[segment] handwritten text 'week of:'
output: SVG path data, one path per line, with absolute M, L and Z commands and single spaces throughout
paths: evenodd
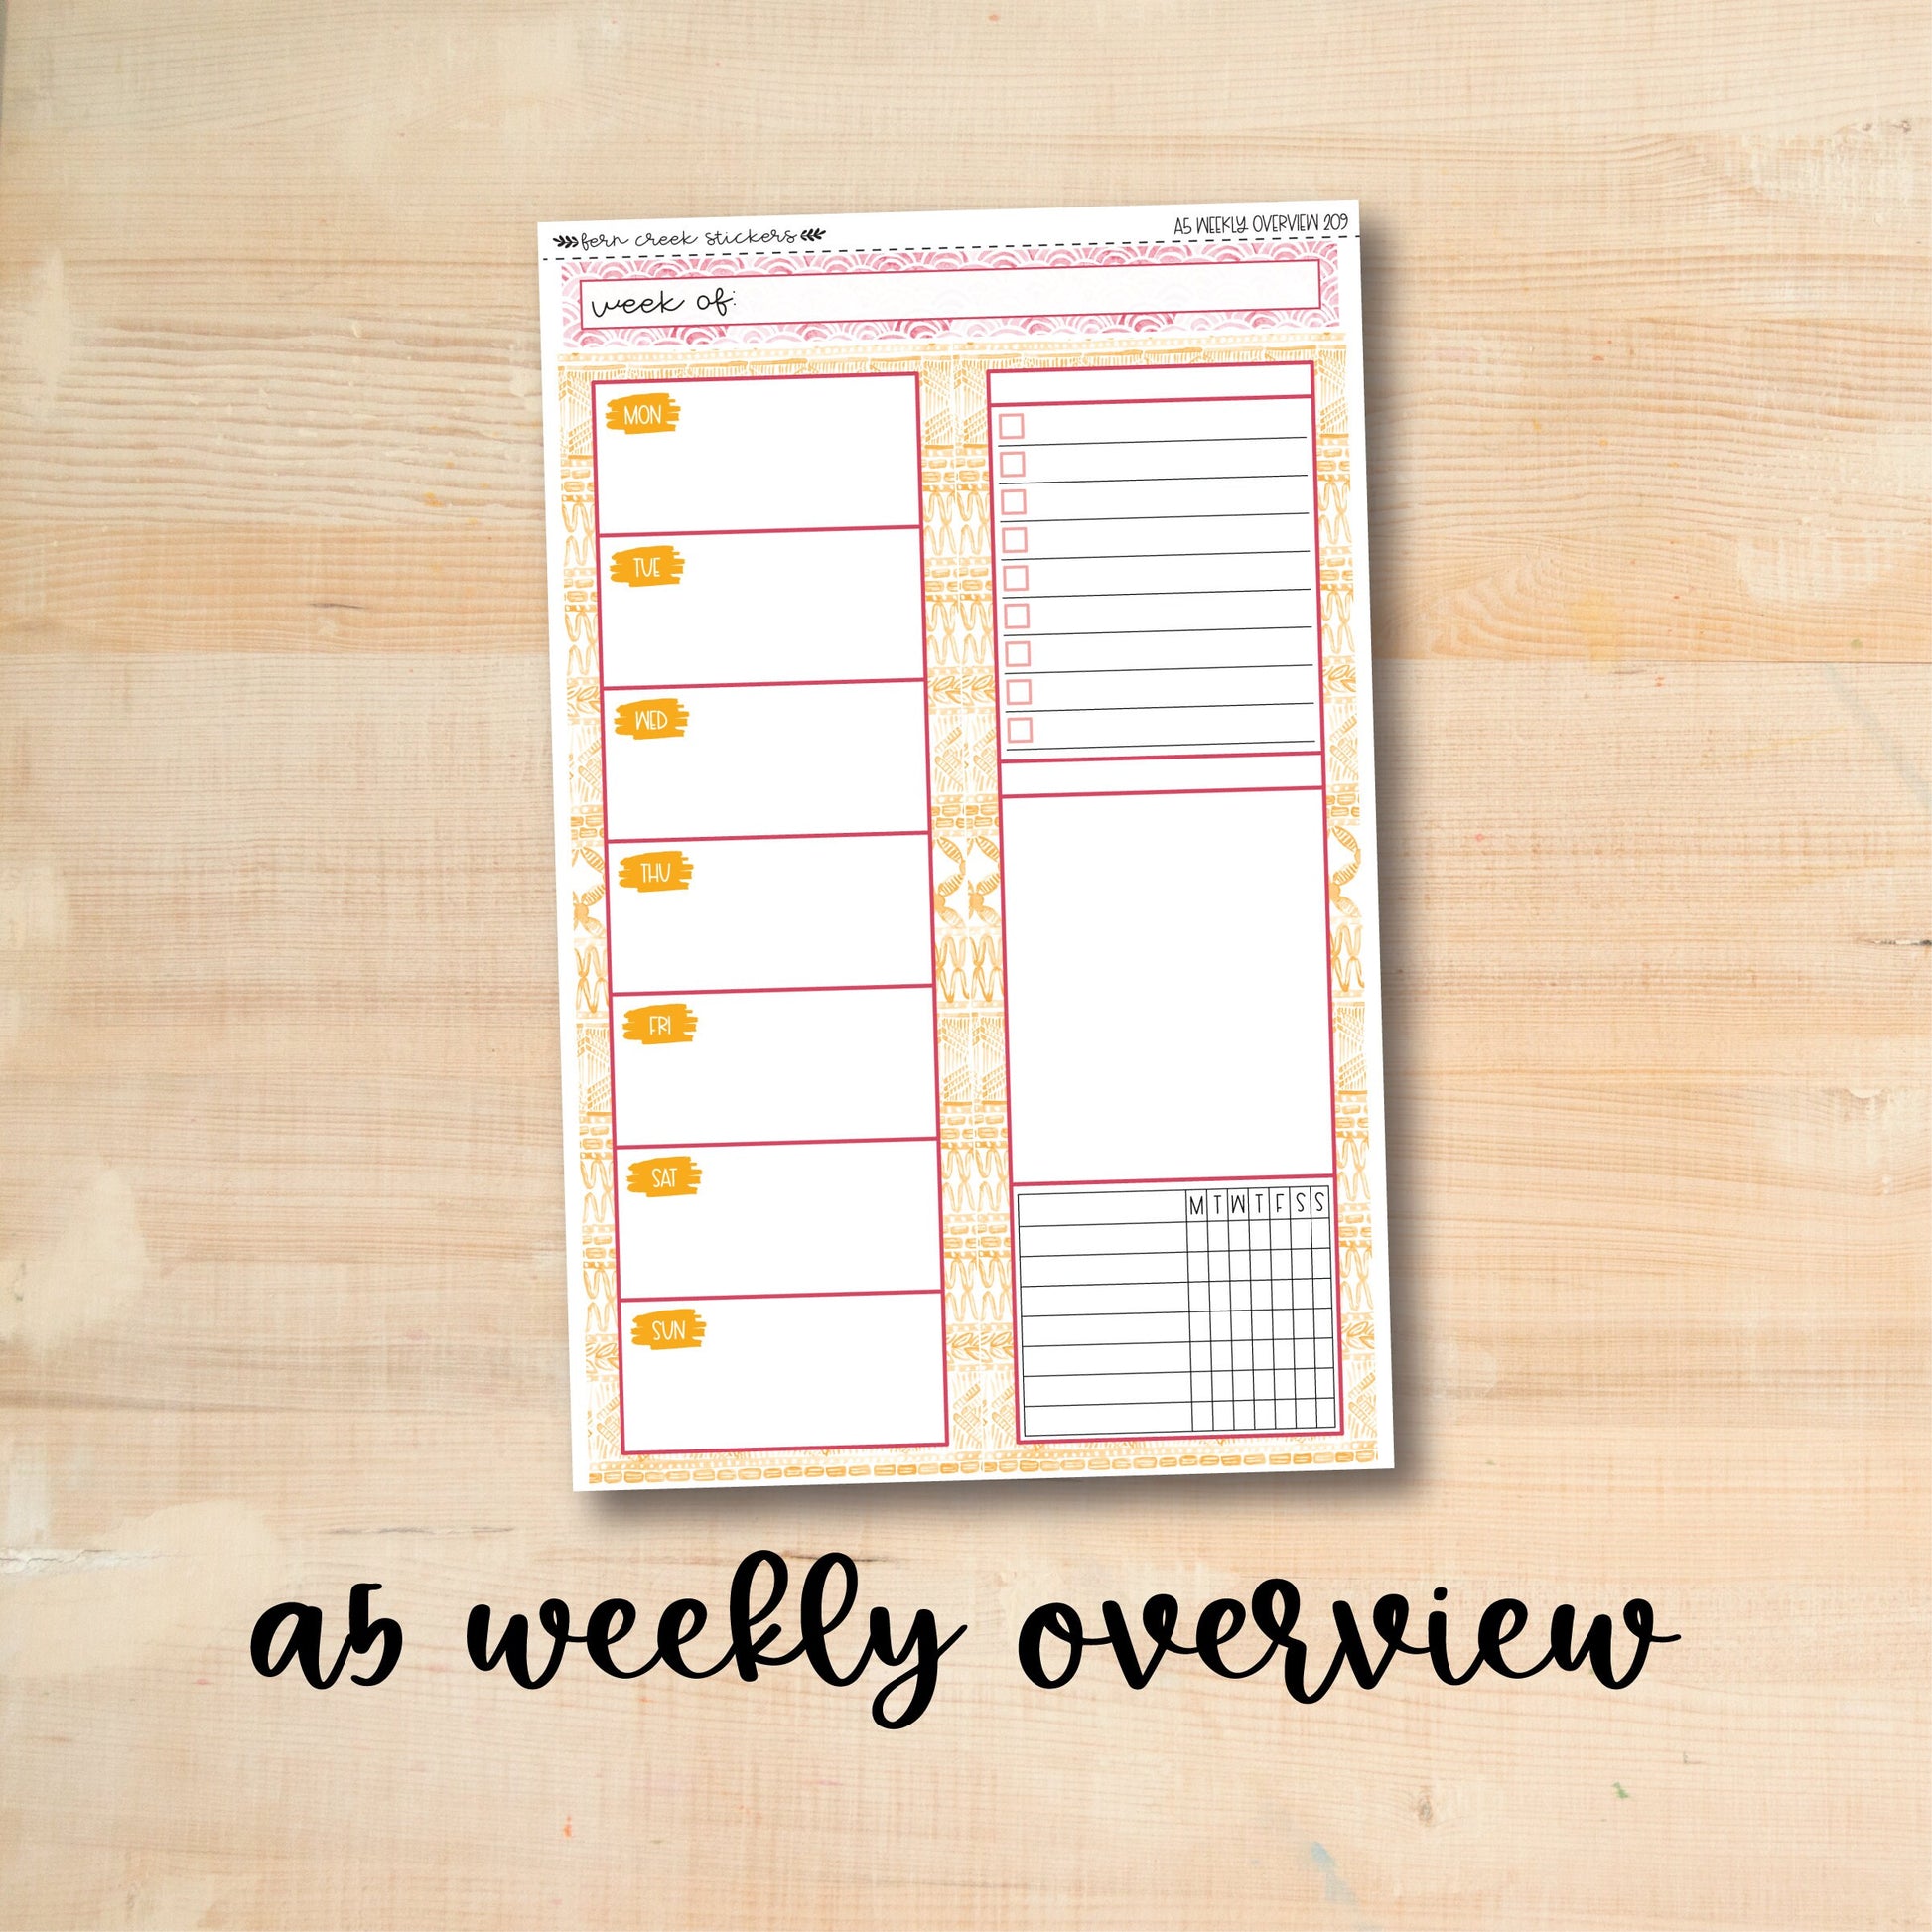
M 1363 1690 L 1374 1690 L 1400 1657 L 1423 1658 L 1445 1686 L 1465 1685 L 1485 1669 L 1506 1681 L 1532 1678 L 1552 1665 L 1569 1674 L 1587 1667 L 1600 1685 L 1615 1692 L 1636 1682 L 1652 1646 L 1681 1640 L 1656 1631 L 1653 1605 L 1641 1596 L 1625 1601 L 1620 1617 L 1634 1644 L 1620 1670 L 1611 1616 L 1597 1613 L 1579 1636 L 1577 1608 L 1563 1603 L 1551 1613 L 1543 1652 L 1505 1653 L 1530 1627 L 1530 1610 L 1519 1598 L 1501 1598 L 1483 1607 L 1452 1657 L 1449 1613 L 1431 1609 L 1420 1641 L 1410 1641 L 1410 1599 L 1395 1592 L 1378 1597 L 1368 1614 L 1373 1646 L 1348 1600 L 1331 1602 L 1334 1648 L 1311 1682 L 1311 1644 L 1296 1634 L 1303 1599 L 1295 1584 L 1273 1577 L 1256 1586 L 1246 1604 L 1232 1596 L 1213 1599 L 1198 1612 L 1185 1642 L 1177 1598 L 1161 1592 L 1144 1600 L 1138 1637 L 1118 1600 L 1102 1602 L 1099 1631 L 1090 1635 L 1078 1609 L 1059 1601 L 1038 1605 L 1023 1621 L 1017 1647 L 1022 1674 L 1041 1691 L 1071 1684 L 1088 1650 L 1107 1650 L 1130 1688 L 1145 1690 L 1169 1655 L 1192 1657 L 1219 1678 L 1253 1679 L 1277 1664 L 1284 1691 L 1299 1704 L 1318 1703 L 1346 1674 Z M 660 1666 L 676 1677 L 704 1680 L 734 1667 L 742 1681 L 802 1661 L 827 1685 L 852 1686 L 876 1666 L 893 1673 L 877 1690 L 870 1709 L 876 1725 L 894 1730 L 913 1725 L 933 1703 L 940 1661 L 967 1632 L 963 1623 L 941 1638 L 933 1610 L 919 1607 L 897 1626 L 889 1607 L 870 1607 L 861 1640 L 845 1639 L 837 1660 L 831 1640 L 853 1614 L 859 1594 L 859 1567 L 846 1553 L 830 1552 L 810 1565 L 798 1593 L 793 1644 L 777 1616 L 789 1589 L 789 1569 L 779 1554 L 761 1549 L 740 1561 L 729 1587 L 724 1650 L 702 1640 L 712 1615 L 704 1601 L 686 1596 L 667 1603 L 656 1619 L 654 1649 L 617 1653 L 639 1623 L 636 1605 L 621 1596 L 600 1601 L 576 1629 L 568 1602 L 552 1596 L 539 1605 L 536 1620 L 549 1651 L 533 1656 L 531 1619 L 521 1612 L 508 1615 L 492 1641 L 492 1606 L 480 1602 L 469 1613 L 465 1647 L 477 1671 L 497 1671 L 528 1691 L 554 1679 L 572 1644 L 581 1646 L 595 1669 L 614 1679 L 639 1678 Z M 253 1668 L 271 1678 L 295 1664 L 318 1690 L 336 1685 L 349 1657 L 378 1653 L 373 1668 L 348 1679 L 357 1686 L 378 1685 L 395 1670 L 403 1647 L 403 1629 L 393 1617 L 370 1615 L 373 1582 L 351 1588 L 347 1634 L 328 1667 L 323 1661 L 324 1611 L 298 1600 L 276 1603 L 256 1619 L 249 1647 Z

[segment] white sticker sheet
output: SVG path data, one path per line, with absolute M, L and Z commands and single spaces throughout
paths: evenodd
M 582 1488 L 1390 1467 L 1392 1457 L 1357 208 L 1318 204 L 550 223 L 539 229 L 574 1480 Z

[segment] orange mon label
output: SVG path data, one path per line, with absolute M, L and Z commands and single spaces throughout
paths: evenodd
M 667 433 L 676 430 L 681 408 L 668 392 L 649 392 L 614 398 L 607 405 L 606 428 L 629 434 Z
M 631 1343 L 655 1350 L 701 1347 L 707 1324 L 694 1309 L 685 1308 L 637 1313 L 633 1318 L 631 1326 Z

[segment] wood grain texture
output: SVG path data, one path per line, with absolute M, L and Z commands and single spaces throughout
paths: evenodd
M 1928 1278 L 1932 1276 L 1932 18 L 1922 6 L 1188 5 L 568 5 L 14 0 L 0 124 L 0 1924 L 46 1926 L 1890 1927 L 1927 1924 Z M 949 1491 L 581 1496 L 569 1493 L 533 222 L 539 216 L 1322 197 L 1363 203 L 1399 1451 L 1393 1476 L 1088 1482 Z M 1039 1599 L 1239 1592 L 1273 1571 L 1362 1604 L 1383 1588 L 1600 1606 L 1641 1591 L 1684 1638 L 1616 1697 L 1568 1680 L 1448 1691 L 1410 1675 L 1312 1707 L 1170 1667 L 1139 1695 L 1094 1668 L 1053 1698 L 1023 1685 L 1011 1640 Z M 475 1676 L 459 1648 L 470 1603 L 721 1594 L 733 1561 L 757 1546 L 853 1552 L 882 1600 L 971 1622 L 926 1720 L 888 1737 L 853 1694 L 802 1681 L 620 1686 L 574 1668 L 537 1695 Z M 290 1594 L 333 1603 L 377 1577 L 410 1641 L 388 1686 L 317 1696 L 246 1666 L 254 1613 Z

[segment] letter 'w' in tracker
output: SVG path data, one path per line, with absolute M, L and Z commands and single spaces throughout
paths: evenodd
M 539 232 L 563 1050 L 572 1447 L 576 1486 L 916 1480 L 1390 1466 L 1392 1457 L 1357 210 L 1331 204 L 544 225 Z

